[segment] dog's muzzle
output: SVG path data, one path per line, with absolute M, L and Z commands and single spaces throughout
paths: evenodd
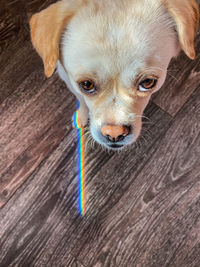
M 113 149 L 117 149 L 121 148 L 125 145 L 124 142 L 127 137 L 131 132 L 131 127 L 126 125 L 104 125 L 101 129 L 101 133 L 107 146 L 108 146 Z

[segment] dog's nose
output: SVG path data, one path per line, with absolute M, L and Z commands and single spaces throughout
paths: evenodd
M 106 125 L 101 129 L 101 133 L 110 141 L 115 143 L 118 142 L 122 141 L 130 132 L 130 127 L 128 126 L 111 125 L 110 125 Z

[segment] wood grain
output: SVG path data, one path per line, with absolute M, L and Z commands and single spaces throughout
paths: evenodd
M 86 147 L 86 215 L 82 219 L 78 212 L 77 134 L 71 125 L 71 118 L 76 106 L 76 100 L 56 74 L 48 80 L 44 77 L 42 61 L 33 49 L 30 41 L 28 29 L 28 18 L 34 13 L 54 2 L 37 0 L 25 1 L 12 0 L 4 1 L 0 0 L 0 162 L 0 267 L 54 266 L 73 267 L 111 266 L 151 267 L 200 267 L 200 236 L 199 232 L 200 222 L 200 98 L 199 69 L 199 52 L 194 62 L 188 60 L 182 53 L 172 65 L 170 73 L 176 79 L 168 77 L 166 85 L 146 108 L 145 115 L 143 131 L 137 143 L 121 153 L 103 151 L 96 143 L 93 147 L 90 142 Z M 199 34 L 196 41 L 196 50 L 200 49 Z M 171 71 L 175 68 L 175 74 Z

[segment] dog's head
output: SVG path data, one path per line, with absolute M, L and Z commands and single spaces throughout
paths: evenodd
M 101 0 L 63 0 L 53 5 L 32 17 L 30 22 L 32 42 L 38 52 L 43 59 L 46 76 L 51 76 L 55 68 L 59 57 L 69 79 L 69 85 L 77 95 L 81 95 L 89 109 L 91 134 L 96 141 L 105 146 L 118 149 L 135 141 L 139 135 L 141 130 L 143 112 L 152 94 L 161 88 L 166 78 L 167 68 L 171 58 L 175 57 L 181 48 L 191 60 L 195 58 L 194 39 L 198 26 L 199 16 L 197 3 L 193 0 Z

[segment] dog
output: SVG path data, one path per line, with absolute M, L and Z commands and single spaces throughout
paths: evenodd
M 78 111 L 80 123 L 83 128 L 89 121 L 91 135 L 98 143 L 109 149 L 119 150 L 136 141 L 141 131 L 143 111 L 148 103 L 152 94 L 159 90 L 165 81 L 168 65 L 172 58 L 176 57 L 182 49 L 190 59 L 195 59 L 194 39 L 198 28 L 199 16 L 198 6 L 195 0 L 62 0 L 51 5 L 46 9 L 32 16 L 30 20 L 30 29 L 32 44 L 43 60 L 45 74 L 48 78 L 53 74 L 56 68 L 61 79 L 65 81 L 68 87 L 77 98 L 80 103 Z

